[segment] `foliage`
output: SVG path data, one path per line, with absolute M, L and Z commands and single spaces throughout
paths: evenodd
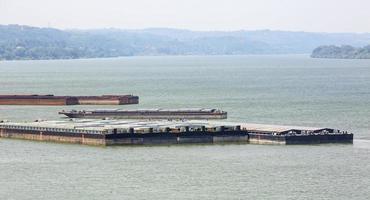
M 360 48 L 356 48 L 348 45 L 338 46 L 331 45 L 329 46 L 321 46 L 315 49 L 312 53 L 311 57 L 316 58 L 332 58 L 351 59 L 370 59 L 370 45 Z
M 132 30 L 110 29 L 86 30 L 61 30 L 50 28 L 41 28 L 17 25 L 0 25 L 0 60 L 35 59 L 65 59 L 110 57 L 145 55 L 224 55 L 247 54 L 279 54 L 310 53 L 315 47 L 325 44 L 339 44 L 343 43 L 355 45 L 355 46 L 368 44 L 370 40 L 370 34 L 338 34 L 274 31 L 265 30 L 255 31 L 235 31 L 231 32 L 213 31 L 206 31 L 202 32 L 176 29 L 157 28 L 153 29 Z

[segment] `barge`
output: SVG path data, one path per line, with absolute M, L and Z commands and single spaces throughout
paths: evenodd
M 58 113 L 65 115 L 70 118 L 81 118 L 104 119 L 108 119 L 106 118 L 113 119 L 169 119 L 173 120 L 180 119 L 227 119 L 227 112 L 217 109 L 207 109 L 203 108 L 199 109 L 192 109 L 186 108 L 188 109 L 139 109 L 133 110 L 115 109 L 93 110 L 86 110 L 76 111 L 78 110 L 64 111 L 64 110 Z
M 276 144 L 310 144 L 333 143 L 353 143 L 353 134 L 347 132 L 329 128 L 296 127 L 286 126 L 279 126 L 255 124 L 207 121 L 194 120 L 186 121 L 160 120 L 161 121 L 143 120 L 139 121 L 121 120 L 113 120 L 71 119 L 73 120 L 53 121 L 18 122 L 12 122 L 0 121 L 0 137 L 44 141 L 75 143 L 80 144 L 105 146 L 114 145 L 150 145 L 163 144 L 167 145 L 176 144 L 203 143 L 227 143 Z
M 0 95 L 0 105 L 52 105 L 56 106 L 67 105 L 117 105 L 134 104 L 138 104 L 139 100 L 139 96 L 127 95 L 113 95 L 91 96 L 55 96 L 51 94 L 49 95 Z
M 134 104 L 138 104 L 139 102 L 139 98 L 138 96 L 128 95 L 103 95 L 101 96 L 77 96 L 79 106 L 80 105 L 119 105 Z

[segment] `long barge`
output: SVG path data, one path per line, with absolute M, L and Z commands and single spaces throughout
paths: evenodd
M 186 108 L 184 109 L 138 109 L 134 110 L 116 109 L 85 110 L 77 111 L 78 110 L 64 111 L 59 112 L 59 114 L 65 115 L 70 118 L 79 118 L 102 119 L 155 119 L 169 119 L 173 120 L 180 119 L 227 119 L 227 112 L 217 109 L 204 109 L 206 108 L 194 109 Z
M 127 95 L 113 95 L 91 96 L 55 96 L 51 94 L 49 95 L 38 95 L 0 95 L 0 105 L 52 105 L 56 106 L 67 105 L 117 105 L 134 104 L 138 104 L 139 100 L 139 96 Z
M 295 127 L 287 126 L 259 125 L 255 124 L 206 121 L 183 121 L 163 120 L 159 121 L 145 120 L 137 121 L 80 119 L 78 120 L 50 121 L 20 122 L 8 122 L 4 121 L 0 122 L 0 137 L 44 141 L 75 143 L 79 144 L 109 146 L 110 145 L 150 145 L 163 144 L 167 145 L 174 144 L 205 143 L 229 143 L 274 144 L 311 144 L 334 143 L 353 143 L 353 134 L 329 128 Z

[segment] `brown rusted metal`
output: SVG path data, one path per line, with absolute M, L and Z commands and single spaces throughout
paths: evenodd
M 0 95 L 0 105 L 56 105 L 54 106 L 63 105 L 117 105 L 134 104 L 138 104 L 139 98 L 138 96 L 128 95 L 113 95 L 91 96 L 65 96 L 43 95 Z

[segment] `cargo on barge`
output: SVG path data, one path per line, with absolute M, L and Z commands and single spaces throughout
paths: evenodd
M 78 120 L 54 121 L 46 121 L 24 122 L 20 123 L 4 121 L 0 122 L 0 137 L 44 141 L 62 142 L 104 146 L 113 145 L 148 145 L 163 144 L 167 145 L 174 144 L 203 143 L 226 143 L 230 142 L 239 143 L 266 144 L 310 144 L 333 143 L 353 143 L 353 134 L 329 128 L 296 127 L 286 126 L 260 125 L 254 124 L 206 121 L 183 121 L 163 120 L 159 121 L 145 120 L 138 121 L 120 120 L 104 120 L 80 119 Z
M 139 100 L 139 96 L 127 95 L 113 95 L 91 96 L 55 96 L 51 94 L 49 95 L 0 95 L 0 105 L 52 105 L 56 106 L 65 105 L 117 105 L 134 104 L 138 104 Z
M 58 112 L 71 118 L 80 118 L 103 119 L 156 119 L 170 119 L 174 120 L 179 119 L 227 119 L 227 112 L 217 109 L 207 109 L 203 108 L 199 109 L 194 109 L 187 108 L 183 109 L 139 109 L 133 110 L 115 109 L 93 110 L 86 110 L 76 111 L 78 110 L 64 111 Z

